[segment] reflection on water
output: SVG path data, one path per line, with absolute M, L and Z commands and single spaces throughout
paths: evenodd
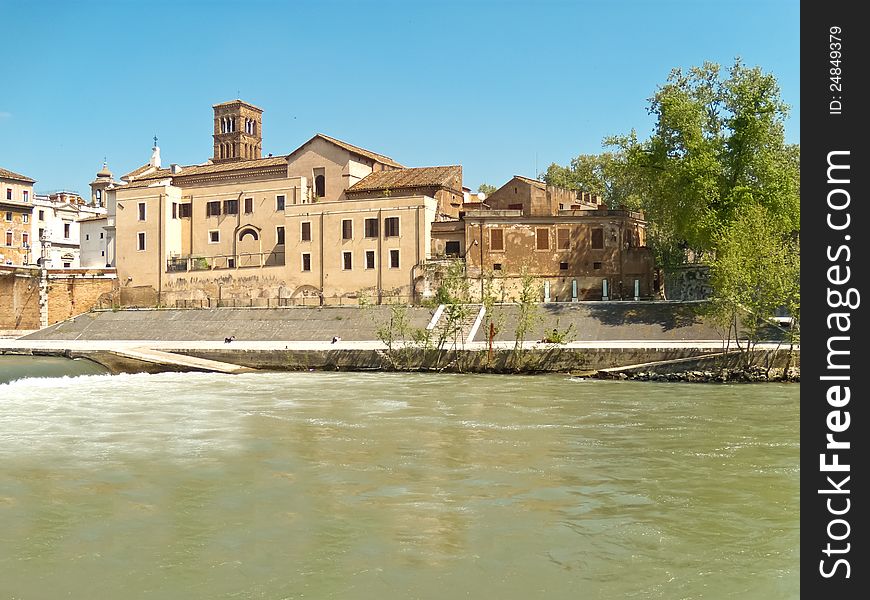
M 403 374 L 257 373 L 241 375 L 186 374 L 91 376 L 68 379 L 27 379 L 0 386 L 0 590 L 10 597 L 139 598 L 763 598 L 767 600 L 798 597 L 799 385 L 728 386 L 585 381 L 558 376 L 532 377 Z

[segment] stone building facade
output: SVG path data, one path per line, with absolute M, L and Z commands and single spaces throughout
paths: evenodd
M 25 265 L 31 262 L 33 254 L 33 245 L 31 219 L 33 207 L 33 186 L 35 180 L 0 167 L 0 265 Z

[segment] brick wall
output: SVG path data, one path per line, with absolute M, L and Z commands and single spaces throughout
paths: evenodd
M 93 270 L 78 269 L 49 271 L 48 308 L 48 321 L 50 325 L 88 311 L 97 304 L 111 304 L 109 299 L 117 289 L 117 280 L 114 276 L 114 270 Z M 40 270 L 33 268 L 8 268 L 0 268 L 0 329 L 17 330 L 39 329 L 40 323 L 39 290 L 40 280 Z

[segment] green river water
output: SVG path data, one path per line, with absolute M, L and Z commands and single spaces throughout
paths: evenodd
M 595 381 L 559 376 L 507 376 L 371 373 L 287 373 L 46 376 L 0 383 L 0 598 L 31 599 L 238 598 L 475 599 L 791 599 L 799 597 L 799 384 L 707 385 Z M 0 358 L 7 380 L 29 369 Z

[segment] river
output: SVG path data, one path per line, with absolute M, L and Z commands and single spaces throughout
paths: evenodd
M 597 381 L 558 376 L 511 376 L 368 373 L 273 373 L 230 375 L 183 373 L 24 378 L 0 385 L 0 596 L 7 598 L 145 598 L 562 599 L 790 599 L 799 597 L 799 384 L 707 385 Z

